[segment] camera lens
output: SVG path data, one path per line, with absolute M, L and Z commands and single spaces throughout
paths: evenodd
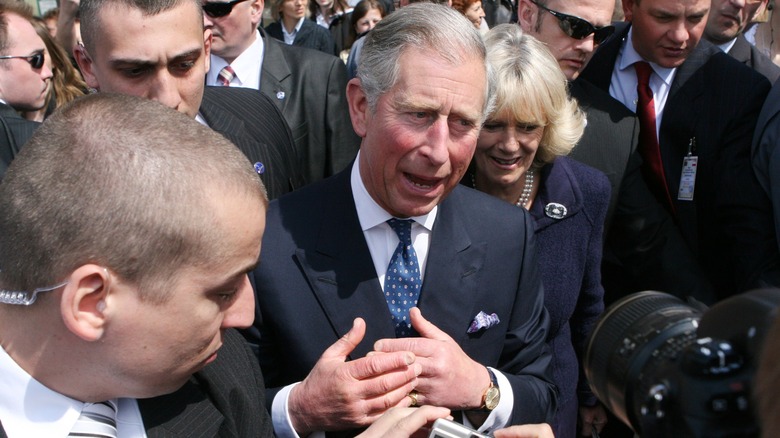
M 655 378 L 664 367 L 668 367 L 684 348 L 694 342 L 701 312 L 674 296 L 656 291 L 645 291 L 628 296 L 616 302 L 606 310 L 594 329 L 588 341 L 584 361 L 585 373 L 596 396 L 620 419 L 641 435 L 639 413 L 649 394 L 655 394 L 654 415 L 664 416 L 664 388 L 659 388 Z

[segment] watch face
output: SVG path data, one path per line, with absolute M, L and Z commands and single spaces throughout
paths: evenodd
M 485 395 L 485 408 L 489 410 L 493 410 L 498 405 L 500 398 L 500 390 L 496 387 L 490 387 L 487 391 Z

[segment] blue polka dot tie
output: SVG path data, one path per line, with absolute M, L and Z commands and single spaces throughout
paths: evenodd
M 409 310 L 417 304 L 422 284 L 417 256 L 412 244 L 411 235 L 412 219 L 401 220 L 393 218 L 387 221 L 399 238 L 399 243 L 392 256 L 386 273 L 384 291 L 394 324 L 397 337 L 408 337 L 415 334 L 410 322 Z

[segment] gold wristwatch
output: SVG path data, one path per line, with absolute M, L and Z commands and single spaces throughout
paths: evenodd
M 500 390 L 498 384 L 497 379 L 493 371 L 488 368 L 488 372 L 490 377 L 490 385 L 485 391 L 483 395 L 481 410 L 491 411 L 497 407 L 499 403 L 500 399 Z

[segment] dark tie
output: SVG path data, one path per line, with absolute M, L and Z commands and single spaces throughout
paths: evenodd
M 235 77 L 235 73 L 233 69 L 229 65 L 220 70 L 218 75 L 218 79 L 219 83 L 223 86 L 230 86 L 231 81 Z
M 409 219 L 403 220 L 393 218 L 387 221 L 399 238 L 399 243 L 391 259 L 386 272 L 384 289 L 385 295 L 394 324 L 397 337 L 408 337 L 415 334 L 410 322 L 409 310 L 417 304 L 422 283 L 417 256 L 412 244 L 411 235 L 411 226 L 413 221 Z
M 114 400 L 95 403 L 86 403 L 83 408 L 80 416 L 67 437 L 117 438 L 116 417 L 116 404 Z
M 656 118 L 653 92 L 649 85 L 650 77 L 653 71 L 651 66 L 647 62 L 641 61 L 634 64 L 638 80 L 637 89 L 638 96 L 637 115 L 640 123 L 639 150 L 644 161 L 643 172 L 651 190 L 656 198 L 674 215 L 674 205 L 667 186 L 657 135 Z

